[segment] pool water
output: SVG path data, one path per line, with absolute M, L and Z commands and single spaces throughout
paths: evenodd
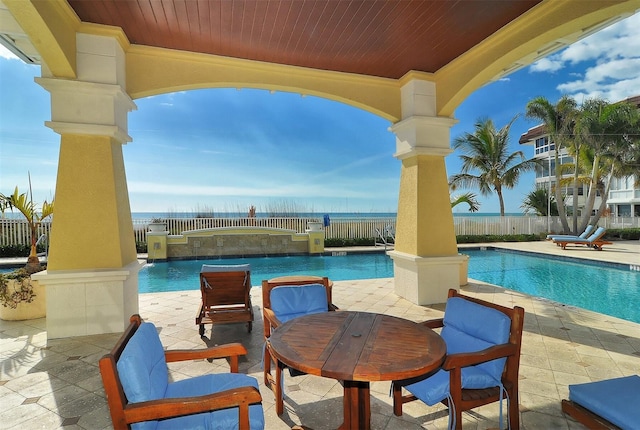
M 225 265 L 238 264 L 251 264 L 251 281 L 253 285 L 260 285 L 263 280 L 281 276 L 299 275 L 327 276 L 333 280 L 352 280 L 393 277 L 393 262 L 385 253 L 371 253 L 369 254 L 352 254 L 341 256 L 305 256 L 271 257 L 173 261 L 166 263 L 154 263 L 146 265 L 139 273 L 139 293 L 152 292 L 189 290 L 199 290 L 199 273 L 203 264 Z
M 640 324 L 640 272 L 604 263 L 594 262 L 585 263 L 562 259 L 536 256 L 513 252 L 494 250 L 480 251 L 470 250 L 463 253 L 470 255 L 468 277 L 535 296 L 546 298 L 558 302 L 583 308 L 635 322 Z
M 640 272 L 595 262 L 584 263 L 507 251 L 491 250 L 464 250 L 463 253 L 470 256 L 468 272 L 469 278 L 485 282 L 539 297 L 640 323 Z M 139 289 L 140 293 L 199 289 L 199 272 L 202 264 L 251 264 L 252 285 L 259 285 L 262 280 L 280 276 L 302 274 L 328 277 L 333 280 L 349 280 L 393 277 L 393 262 L 385 253 L 370 253 L 339 256 L 305 256 L 176 261 L 146 265 L 139 273 Z

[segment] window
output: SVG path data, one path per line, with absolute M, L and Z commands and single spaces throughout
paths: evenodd
M 621 217 L 630 217 L 631 215 L 631 205 L 629 204 L 620 204 L 622 205 L 617 205 L 617 215 Z

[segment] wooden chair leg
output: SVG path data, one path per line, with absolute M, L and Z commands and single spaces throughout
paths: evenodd
M 271 384 L 272 380 L 271 375 L 271 356 L 269 350 L 269 349 L 265 344 L 264 349 L 263 370 L 264 378 L 264 382 L 267 387 L 271 388 Z
M 275 359 L 275 390 L 274 390 L 276 405 L 276 412 L 278 416 L 283 414 L 284 410 L 283 393 L 283 388 L 282 386 L 283 382 L 282 378 L 283 372 L 282 373 L 283 367 L 279 361 Z
M 509 402 L 509 421 L 511 429 L 520 429 L 519 422 L 519 403 L 518 394 L 516 390 L 515 392 L 509 393 L 510 397 Z
M 393 385 L 393 409 L 394 415 L 398 416 L 402 416 L 402 407 L 403 403 L 402 394 L 402 388 L 399 384 L 395 383 Z

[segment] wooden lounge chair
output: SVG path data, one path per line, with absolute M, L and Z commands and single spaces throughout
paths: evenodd
M 592 225 L 588 225 L 583 232 L 579 235 L 573 235 L 551 234 L 547 235 L 546 240 L 550 240 L 571 239 L 584 239 L 588 237 L 594 229 L 595 227 Z
M 441 402 L 449 407 L 450 415 L 450 428 L 462 429 L 462 412 L 483 405 L 499 401 L 502 421 L 502 399 L 507 399 L 510 429 L 519 429 L 518 376 L 524 316 L 524 309 L 520 307 L 509 308 L 460 294 L 451 288 L 443 318 L 422 323 L 431 328 L 442 328 L 441 334 L 447 345 L 447 355 L 441 369 L 434 373 L 422 378 L 393 382 L 392 389 L 395 415 L 402 416 L 402 404 L 419 399 L 431 406 Z M 403 395 L 402 390 L 409 391 L 409 395 Z
M 111 352 L 100 359 L 99 366 L 114 429 L 152 430 L 202 428 L 255 430 L 264 429 L 264 417 L 257 380 L 250 376 L 238 373 L 238 357 L 247 353 L 246 349 L 239 343 L 223 345 L 197 350 L 164 350 L 155 325 L 143 322 L 139 315 L 132 315 L 130 324 Z M 208 358 L 229 358 L 231 373 L 206 374 L 173 382 L 169 381 L 167 362 L 202 360 Z
M 604 240 L 604 237 L 606 233 L 606 229 L 603 227 L 598 227 L 590 236 L 584 239 L 574 238 L 563 238 L 555 239 L 552 241 L 563 249 L 566 249 L 567 244 L 585 245 L 596 250 L 602 250 L 602 246 L 606 244 L 611 244 L 612 242 Z
M 251 281 L 249 264 L 242 265 L 203 265 L 200 274 L 200 286 L 202 301 L 195 320 L 199 328 L 200 337 L 204 335 L 204 324 L 219 324 L 245 322 L 250 333 L 254 316 L 250 295 Z
M 319 279 L 279 281 L 271 281 L 263 280 L 262 285 L 264 333 L 265 339 L 264 364 L 264 384 L 274 392 L 276 403 L 276 413 L 280 415 L 284 412 L 282 377 L 282 372 L 285 366 L 272 355 L 269 348 L 268 340 L 273 330 L 283 323 L 299 316 L 337 310 L 336 306 L 332 302 L 331 286 L 328 277 Z M 275 365 L 275 376 L 271 372 L 271 362 Z M 292 375 L 298 375 L 303 373 L 292 369 Z
M 569 385 L 569 399 L 562 400 L 562 411 L 590 429 L 621 429 L 626 430 L 637 429 L 640 424 L 640 380 L 640 376 L 635 375 L 581 384 Z

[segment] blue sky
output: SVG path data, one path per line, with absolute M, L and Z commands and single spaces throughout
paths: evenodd
M 245 212 L 253 204 L 259 212 L 285 207 L 304 212 L 360 212 L 396 212 L 401 162 L 393 158 L 396 137 L 388 130 L 389 122 L 370 113 L 339 103 L 311 96 L 260 90 L 212 89 L 175 93 L 135 100 L 138 109 L 129 114 L 129 134 L 134 140 L 123 147 L 131 207 L 133 212 L 193 212 L 204 210 L 219 212 Z M 534 97 L 543 96 L 554 102 L 564 93 L 573 96 L 580 102 L 589 97 L 600 96 L 614 102 L 640 93 L 640 14 L 636 14 L 501 80 L 487 85 L 473 93 L 454 113 L 458 122 L 451 132 L 451 139 L 471 131 L 477 118 L 490 117 L 499 128 L 520 114 L 511 131 L 511 148 L 532 156 L 533 148 L 518 145 L 519 136 L 537 123 L 524 117 L 526 103 Z M 34 82 L 41 68 L 25 64 L 0 47 L 0 193 L 11 193 L 16 185 L 26 191 L 30 171 L 35 201 L 50 199 L 54 196 L 60 136 L 43 125 L 50 117 L 49 94 Z M 523 197 L 533 189 L 533 173 L 523 175 L 516 189 L 505 191 L 506 212 L 520 213 Z M 480 197 L 480 212 L 493 213 L 499 210 L 497 196 Z M 453 153 L 446 158 L 448 175 L 460 172 L 459 154 Z M 466 212 L 467 208 L 460 205 L 455 212 Z

